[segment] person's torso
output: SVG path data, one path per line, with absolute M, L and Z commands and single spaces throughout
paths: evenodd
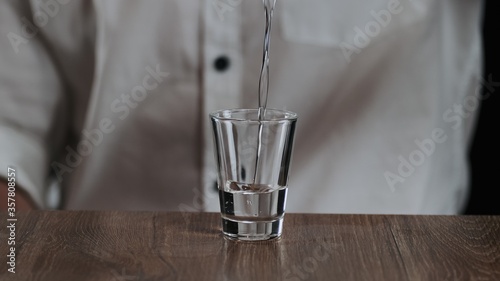
M 290 177 L 287 212 L 395 213 L 456 213 L 464 203 L 467 182 L 466 149 L 475 110 L 467 118 L 454 111 L 454 104 L 463 105 L 468 95 L 474 95 L 480 73 L 480 40 L 478 31 L 481 1 L 366 1 L 361 2 L 277 0 L 271 40 L 269 107 L 292 110 L 299 115 Z M 73 116 L 72 132 L 76 139 L 69 145 L 77 154 L 72 172 L 64 173 L 65 209 L 132 209 L 186 211 L 218 211 L 212 141 L 208 113 L 221 108 L 256 108 L 265 22 L 262 2 L 255 1 L 96 1 L 73 1 L 47 29 L 48 39 L 53 41 L 72 86 Z M 61 154 L 61 161 L 67 161 L 68 152 L 66 148 Z M 74 44 L 81 38 L 88 34 L 86 44 Z M 79 59 L 78 54 L 87 53 L 87 58 Z M 66 23 L 62 31 L 55 28 Z

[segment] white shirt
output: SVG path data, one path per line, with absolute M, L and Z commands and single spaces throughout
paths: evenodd
M 40 206 L 47 207 L 47 191 L 53 177 L 62 191 L 62 207 L 68 209 L 117 209 L 218 212 L 218 197 L 214 187 L 216 169 L 208 113 L 225 108 L 255 108 L 263 44 L 264 16 L 261 1 L 194 0 L 184 1 L 81 0 L 9 1 L 0 1 L 0 149 L 1 175 L 5 177 L 8 165 L 16 167 L 19 186 L 24 188 Z M 270 57 L 271 65 L 269 107 L 294 111 L 299 115 L 289 183 L 286 212 L 454 214 L 460 212 L 467 200 L 468 188 L 467 150 L 478 110 L 481 75 L 481 39 L 482 1 L 432 0 L 364 0 L 360 1 L 320 0 L 278 0 L 273 25 Z M 228 67 L 224 70 L 224 58 L 218 71 L 214 65 L 220 57 L 227 57 Z

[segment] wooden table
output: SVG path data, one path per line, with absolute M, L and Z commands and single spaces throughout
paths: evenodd
M 275 241 L 255 242 L 235 242 L 224 239 L 221 234 L 219 214 L 211 213 L 106 212 L 60 211 L 36 211 L 17 215 L 16 230 L 16 274 L 7 272 L 6 260 L 8 232 L 2 227 L 0 238 L 1 259 L 0 280 L 62 280 L 66 281 L 89 280 L 123 281 L 134 280 L 414 280 L 500 280 L 500 216 L 432 216 L 354 215 L 286 214 L 283 237 Z M 0 218 L 5 224 L 7 220 L 7 213 L 1 213 Z

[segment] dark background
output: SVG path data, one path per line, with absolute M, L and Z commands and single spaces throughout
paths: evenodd
M 499 100 L 500 86 L 496 86 L 490 96 L 482 102 L 475 134 L 469 156 L 471 163 L 471 195 L 468 206 L 466 210 L 466 214 L 475 214 L 482 215 L 491 214 L 500 215 L 500 195 L 498 195 L 500 183 L 500 159 L 497 147 L 500 142 L 497 131 L 500 127 L 496 121 L 500 118 L 493 116 L 500 113 L 499 106 Z M 488 81 L 490 74 L 493 81 L 500 82 L 499 66 L 500 60 L 499 55 L 500 47 L 498 35 L 500 35 L 500 26 L 498 22 L 498 0 L 485 0 L 485 6 L 483 27 L 484 51 L 484 67 L 483 78 Z M 483 87 L 483 94 L 488 90 Z

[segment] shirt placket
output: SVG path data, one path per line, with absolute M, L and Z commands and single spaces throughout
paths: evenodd
M 219 206 L 216 181 L 217 174 L 211 124 L 209 120 L 209 113 L 216 110 L 240 107 L 242 96 L 242 82 L 243 64 L 241 38 L 241 9 L 238 1 L 212 0 L 206 0 L 204 12 L 203 71 L 203 112 L 201 122 L 203 126 L 203 149 L 202 186 L 204 197 L 205 211 L 218 212 Z

